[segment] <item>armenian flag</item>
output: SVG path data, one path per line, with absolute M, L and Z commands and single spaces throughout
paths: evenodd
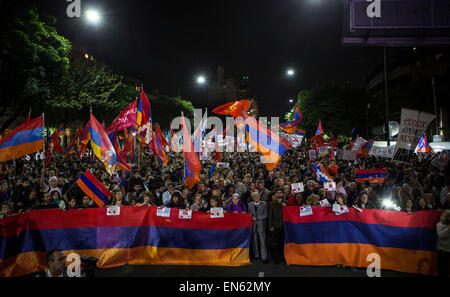
M 82 133 L 82 130 L 81 125 L 77 130 L 75 135 L 72 140 L 67 146 L 65 151 L 65 155 L 71 155 L 73 152 L 76 145 L 79 140 L 79 136 L 80 137 Z
M 148 145 L 149 148 L 164 166 L 167 166 L 168 160 L 168 158 L 166 154 L 164 149 L 159 141 L 158 137 L 153 132 L 152 139 Z
M 294 114 L 292 121 L 291 121 L 287 123 L 280 124 L 280 128 L 283 130 L 291 128 L 294 128 L 299 125 L 303 118 L 303 116 L 300 112 L 298 106 L 296 106 Z M 291 133 L 292 135 L 292 132 Z
M 89 130 L 91 141 L 91 146 L 94 154 L 99 160 L 103 162 L 105 166 L 107 171 L 111 174 L 115 171 L 117 159 L 116 152 L 109 138 L 104 129 L 99 123 L 91 112 L 90 119 L 90 126 Z
M 28 120 L 0 140 L 0 162 L 11 160 L 31 154 L 44 149 L 44 138 L 43 134 L 44 124 L 44 116 L 42 116 L 33 120 Z
M 94 201 L 99 207 L 103 207 L 107 203 L 108 199 L 111 195 L 111 192 L 91 173 L 88 169 L 76 182 L 80 189 Z
M 386 177 L 386 169 L 384 168 L 382 169 L 357 169 L 355 170 L 355 174 L 356 182 L 358 183 L 362 183 L 366 181 L 368 181 L 371 183 L 382 183 L 385 181 Z
M 163 133 L 160 128 L 159 124 L 157 124 L 156 129 L 155 128 L 156 132 L 153 136 L 156 136 L 158 139 L 158 141 L 162 149 L 165 151 L 166 146 L 168 146 L 168 143 Z
M 253 101 L 247 100 L 240 100 L 242 101 L 237 101 L 231 102 L 221 106 L 217 107 L 213 110 L 213 113 L 221 114 L 226 115 L 230 115 L 234 117 L 241 117 L 242 115 L 242 111 L 243 109 L 245 114 Z
M 425 153 L 429 154 L 429 155 L 434 153 L 433 150 L 429 144 L 427 137 L 424 135 L 423 135 L 420 140 L 415 150 L 415 153 Z
M 276 168 L 283 155 L 291 146 L 286 140 L 282 138 L 277 135 L 272 135 L 271 131 L 267 129 L 264 124 L 261 123 L 257 120 L 252 117 L 248 117 L 244 112 L 243 115 L 245 119 L 246 129 L 246 139 L 247 143 L 252 145 L 258 152 L 262 154 L 267 170 L 271 171 Z
M 152 123 L 151 114 L 151 106 L 147 97 L 143 89 L 141 91 L 140 101 L 137 116 L 137 124 L 140 128 L 149 122 Z
M 333 178 L 330 176 L 328 172 L 321 163 L 316 162 L 312 162 L 311 164 L 311 168 L 313 172 L 313 173 L 318 180 L 323 183 L 329 182 L 333 182 Z
M 0 277 L 23 276 L 46 269 L 45 253 L 53 249 L 62 249 L 66 255 L 72 253 L 98 258 L 97 268 L 111 268 L 127 265 L 191 265 L 240 266 L 250 264 L 249 251 L 252 233 L 252 220 L 250 214 L 234 213 L 225 213 L 223 218 L 211 218 L 209 214 L 197 211 L 192 211 L 192 218 L 188 220 L 179 218 L 179 209 L 171 208 L 170 217 L 157 217 L 157 207 L 143 207 L 121 206 L 119 216 L 108 216 L 106 209 L 94 209 L 72 210 L 64 212 L 57 210 L 37 210 L 0 219 L 2 226 L 0 230 Z
M 312 207 L 313 214 L 309 216 L 300 216 L 300 208 L 293 206 L 283 207 L 283 215 L 285 235 L 285 247 L 284 252 L 287 265 L 326 266 L 344 265 L 354 267 L 367 267 L 374 262 L 366 257 L 374 252 L 380 256 L 380 269 L 392 270 L 408 273 L 432 275 L 437 275 L 436 262 L 436 225 L 443 211 L 422 211 L 410 213 L 385 210 L 365 209 L 361 212 L 353 208 L 349 208 L 349 212 L 337 215 L 328 208 L 318 207 Z
M 321 121 L 319 121 L 319 123 L 316 133 L 316 135 L 320 135 L 324 134 L 324 131 L 322 127 Z
M 90 131 L 90 121 L 88 121 L 85 126 L 81 134 L 80 139 L 80 146 L 79 157 L 81 158 L 82 155 L 86 153 L 87 148 L 87 144 L 88 144 L 91 138 Z
M 198 155 L 195 153 L 194 146 L 191 139 L 189 131 L 187 129 L 185 120 L 183 112 L 181 116 L 181 121 L 183 133 L 183 153 L 185 160 L 185 166 L 184 177 L 183 179 L 187 187 L 191 189 L 195 186 L 196 183 L 200 181 L 199 174 L 202 168 Z

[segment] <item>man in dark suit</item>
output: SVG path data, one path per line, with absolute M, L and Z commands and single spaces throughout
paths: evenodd
M 267 261 L 266 233 L 267 225 L 267 216 L 268 218 L 267 210 L 267 206 L 266 202 L 260 200 L 260 194 L 256 191 L 252 193 L 253 200 L 248 205 L 248 210 L 250 215 L 252 215 L 253 225 L 252 229 L 253 233 L 252 240 L 254 255 L 256 259 L 260 257 L 264 262 Z

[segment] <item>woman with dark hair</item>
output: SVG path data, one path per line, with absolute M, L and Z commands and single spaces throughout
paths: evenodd
M 405 198 L 403 206 L 401 210 L 401 211 L 410 213 L 415 212 L 414 203 L 412 198 L 410 197 L 406 197 L 408 198 Z
M 362 209 L 375 209 L 377 208 L 375 204 L 371 201 L 369 200 L 368 195 L 366 192 L 362 192 L 358 198 L 356 204 L 356 206 Z
M 180 192 L 173 192 L 171 198 L 171 200 L 168 205 L 169 208 L 186 209 L 186 205 L 183 202 L 183 198 Z

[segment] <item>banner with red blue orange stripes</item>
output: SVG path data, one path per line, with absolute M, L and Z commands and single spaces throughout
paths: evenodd
M 0 276 L 22 276 L 45 269 L 45 256 L 47 251 L 58 249 L 65 251 L 66 255 L 74 252 L 82 256 L 98 257 L 97 267 L 102 268 L 116 267 L 128 264 L 133 265 L 202 265 L 235 266 L 250 264 L 249 249 L 252 231 L 252 220 L 249 214 L 226 213 L 223 218 L 210 218 L 210 214 L 194 211 L 191 219 L 179 219 L 179 209 L 171 209 L 170 217 L 158 217 L 156 207 L 129 207 L 121 207 L 119 216 L 107 216 L 107 208 L 60 211 L 61 210 L 37 210 L 24 214 L 14 215 L 0 220 Z
M 443 211 L 422 211 L 411 213 L 383 210 L 373 210 L 365 209 L 361 212 L 353 208 L 349 208 L 349 212 L 337 215 L 328 207 L 312 207 L 313 215 L 307 216 L 300 216 L 300 207 L 289 206 L 283 208 L 283 213 L 285 233 L 285 257 L 288 265 L 324 266 L 342 265 L 356 267 L 366 267 L 373 262 L 368 262 L 367 256 L 372 253 L 377 253 L 380 257 L 381 269 L 391 270 L 409 273 L 432 275 L 437 274 L 436 261 L 436 225 Z

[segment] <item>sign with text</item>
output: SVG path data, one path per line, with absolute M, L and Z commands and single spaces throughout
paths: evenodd
M 211 208 L 210 211 L 210 217 L 213 218 L 223 218 L 224 216 L 223 208 L 219 207 L 217 208 Z
M 157 210 L 157 216 L 162 217 L 170 217 L 171 208 L 162 207 L 158 207 Z
M 107 215 L 110 216 L 115 216 L 120 215 L 120 206 L 111 206 L 107 208 Z
M 191 219 L 192 217 L 192 210 L 184 210 L 180 209 L 179 212 L 179 219 Z
M 291 184 L 292 191 L 295 193 L 305 192 L 304 191 L 304 185 L 302 182 L 300 183 Z
M 306 206 L 301 206 L 300 209 L 300 216 L 306 216 L 313 215 L 313 213 L 311 205 L 304 205 Z
M 356 151 L 350 150 L 343 150 L 343 158 L 341 159 L 346 160 L 352 161 L 356 160 Z
M 371 151 L 370 149 L 369 155 L 378 157 L 387 158 L 392 158 L 394 154 L 395 146 L 386 147 L 372 146 Z
M 309 159 L 314 160 L 317 158 L 317 154 L 315 150 L 310 150 L 308 151 Z
M 285 133 L 283 132 L 279 132 L 279 136 L 287 141 L 291 144 L 293 148 L 296 148 L 301 145 L 303 138 L 303 136 L 292 134 Z
M 410 109 L 402 108 L 401 113 L 401 120 L 400 129 L 396 143 L 394 155 L 392 160 L 407 163 L 409 163 L 417 145 L 428 126 L 431 121 L 435 119 L 435 115 L 428 113 Z
M 334 182 L 326 182 L 324 185 L 325 192 L 326 191 L 336 191 L 336 183 Z
M 322 146 L 324 147 L 319 147 L 317 150 L 318 155 L 321 157 L 327 156 L 329 151 L 329 148 L 326 146 Z

